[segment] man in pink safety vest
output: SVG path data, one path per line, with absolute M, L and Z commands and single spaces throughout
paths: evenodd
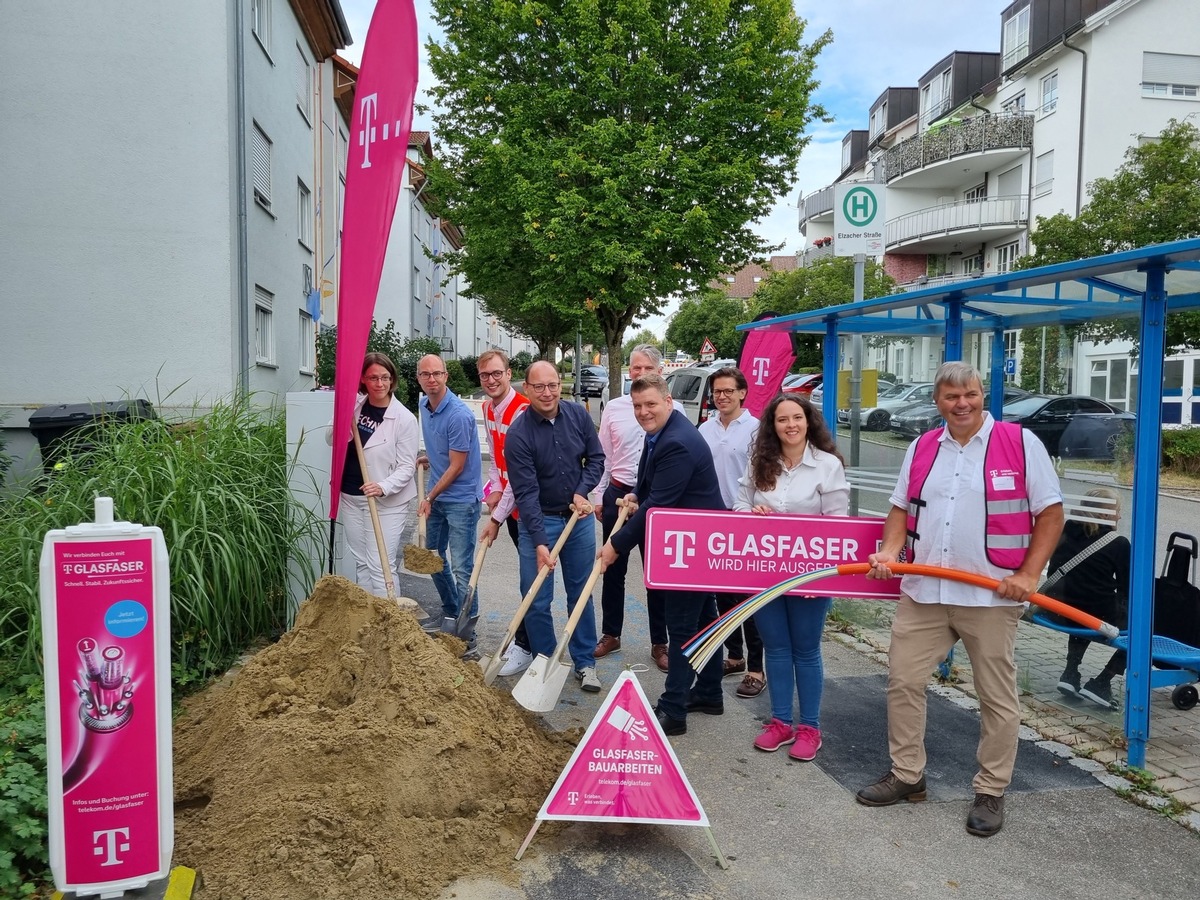
M 887 695 L 890 769 L 880 780 L 858 791 L 857 800 L 867 806 L 887 806 L 902 800 L 916 802 L 926 799 L 924 729 L 927 685 L 932 671 L 960 638 L 966 646 L 980 703 L 981 724 L 973 802 L 966 824 L 968 833 L 987 838 L 1001 829 L 1004 817 L 1004 793 L 1011 780 L 1016 755 L 1020 717 L 1014 647 L 1023 602 L 1032 593 L 1062 531 L 1064 518 L 1059 483 L 1046 449 L 1033 434 L 1008 423 L 996 422 L 985 410 L 980 374 L 967 363 L 943 363 L 935 377 L 934 399 L 947 425 L 918 438 L 909 448 L 894 491 L 879 551 L 869 557 L 872 578 L 893 578 L 891 568 L 907 545 L 910 561 L 989 575 L 1000 582 L 995 591 L 929 577 L 904 575 L 892 628 Z

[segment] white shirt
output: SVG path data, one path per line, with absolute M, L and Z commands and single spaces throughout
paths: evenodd
M 843 516 L 848 514 L 850 489 L 843 464 L 836 456 L 813 448 L 811 444 L 806 444 L 804 454 L 799 464 L 790 469 L 784 468 L 772 489 L 763 491 L 756 488 L 748 465 L 739 482 L 739 492 L 733 507 L 735 511 L 749 512 L 756 506 L 767 506 L 777 513 L 808 515 L 834 515 Z
M 605 458 L 605 469 L 593 493 L 599 502 L 607 486 L 614 480 L 632 490 L 635 484 L 646 431 L 636 422 L 631 395 L 623 395 L 608 401 L 602 413 L 598 436 Z M 673 400 L 674 409 L 684 412 L 681 402 Z
M 916 542 L 914 562 L 942 566 L 985 575 L 1001 580 L 1013 571 L 993 565 L 987 558 L 985 542 L 986 501 L 984 491 L 984 463 L 988 439 L 995 424 L 991 415 L 985 412 L 983 426 L 963 447 L 943 430 L 936 457 L 922 491 L 924 506 L 918 520 L 920 539 Z M 917 602 L 967 606 L 1013 606 L 1018 604 L 997 596 L 992 590 L 938 578 L 904 575 L 901 584 L 902 591 Z M 1031 511 L 1035 517 L 1048 507 L 1062 502 L 1061 488 L 1048 454 L 1040 439 L 1024 428 L 1022 434 L 1026 461 L 1026 486 Z M 910 471 L 917 441 L 910 444 L 890 503 L 907 511 Z
M 747 471 L 749 451 L 760 421 L 743 407 L 740 415 L 727 426 L 723 425 L 719 416 L 711 417 L 701 424 L 698 430 L 708 444 L 712 453 L 720 490 L 726 508 L 732 509 L 738 493 L 738 482 Z

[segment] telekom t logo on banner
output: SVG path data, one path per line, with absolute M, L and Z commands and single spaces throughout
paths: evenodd
M 755 379 L 755 384 L 760 386 L 764 384 L 769 374 L 770 368 L 770 357 L 765 357 L 755 356 L 753 360 L 751 372 Z
M 378 113 L 378 93 L 372 93 L 361 98 L 359 107 L 360 117 L 360 127 L 358 135 L 358 144 L 363 147 L 363 160 L 360 168 L 370 168 L 372 164 L 370 157 L 371 145 L 379 140 L 385 141 L 398 137 L 402 134 L 404 123 L 398 119 L 395 123 L 387 122 L 382 123 L 382 135 L 380 136 L 376 121 Z
M 672 557 L 671 568 L 687 569 L 686 559 L 695 556 L 695 532 L 675 531 L 666 531 L 664 537 L 667 542 L 666 549 L 667 554 Z
M 93 832 L 94 855 L 106 857 L 101 866 L 110 866 L 119 865 L 123 862 L 117 855 L 118 851 L 123 852 L 129 852 L 129 828 L 117 828 Z M 118 835 L 125 840 L 118 841 Z

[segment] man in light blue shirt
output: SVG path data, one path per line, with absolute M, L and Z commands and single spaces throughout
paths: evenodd
M 457 396 L 448 390 L 446 365 L 439 356 L 432 354 L 421 358 L 417 367 L 417 376 L 424 395 L 419 402 L 422 433 L 429 464 L 429 480 L 433 482 L 417 512 L 427 517 L 427 537 L 429 548 L 439 553 L 444 561 L 444 570 L 432 576 L 442 603 L 444 618 L 457 619 L 461 599 L 466 597 L 472 572 L 482 492 L 481 475 L 481 454 L 475 416 Z M 477 593 L 470 609 L 471 625 L 468 634 L 460 635 L 473 647 L 479 599 Z

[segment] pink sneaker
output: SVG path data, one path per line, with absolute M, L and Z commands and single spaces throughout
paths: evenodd
M 792 726 L 774 718 L 764 725 L 762 732 L 754 741 L 755 748 L 767 752 L 773 752 L 784 746 L 791 744 L 796 740 L 795 733 Z
M 801 724 L 796 727 L 794 741 L 789 753 L 790 758 L 802 761 L 812 761 L 822 745 L 821 734 L 819 730 L 810 726 Z

